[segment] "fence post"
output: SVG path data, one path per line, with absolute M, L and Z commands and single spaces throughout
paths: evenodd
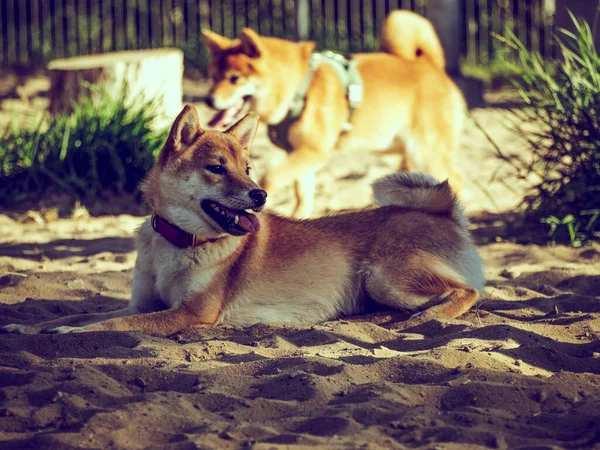
M 309 4 L 309 0 L 296 0 L 295 3 L 296 27 L 296 40 L 300 41 L 304 41 L 309 40 L 310 36 L 310 23 Z
M 446 58 L 446 71 L 454 80 L 463 93 L 469 107 L 475 107 L 484 105 L 483 92 L 483 86 L 482 81 L 468 78 L 461 75 L 460 63 L 462 52 L 462 46 L 464 42 L 464 32 L 466 27 L 464 10 L 465 2 L 457 0 L 429 0 L 427 7 L 427 16 L 433 24 L 440 39 Z
M 463 22 L 464 16 L 462 9 L 464 2 L 457 0 L 429 0 L 427 7 L 427 15 L 433 24 L 439 37 L 443 47 L 446 59 L 446 69 L 449 74 L 456 75 L 460 73 L 461 44 L 463 43 L 463 31 L 465 27 Z

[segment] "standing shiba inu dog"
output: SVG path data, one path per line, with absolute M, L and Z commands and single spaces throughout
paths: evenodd
M 249 114 L 224 132 L 201 130 L 196 109 L 187 105 L 176 120 L 156 164 L 143 184 L 144 195 L 155 214 L 140 227 L 131 301 L 127 308 L 112 312 L 73 316 L 35 325 L 7 325 L 4 330 L 33 333 L 48 329 L 59 332 L 105 330 L 139 330 L 166 336 L 187 327 L 208 326 L 224 323 L 244 326 L 264 321 L 302 323 L 312 323 L 363 312 L 366 300 L 395 308 L 422 313 L 418 320 L 462 315 L 476 302 L 484 283 L 482 264 L 467 229 L 467 222 L 448 183 L 438 183 L 429 176 L 414 174 L 396 174 L 380 180 L 373 186 L 378 208 L 300 221 L 260 212 L 267 198 L 252 178 L 249 150 L 259 119 Z
M 261 184 L 268 191 L 275 190 L 294 179 L 297 203 L 294 216 L 305 217 L 313 210 L 315 173 L 325 165 L 334 148 L 354 150 L 381 150 L 402 155 L 401 171 L 426 172 L 440 180 L 448 179 L 455 190 L 461 189 L 462 175 L 453 167 L 452 154 L 457 145 L 465 111 L 465 102 L 459 90 L 445 71 L 445 59 L 441 45 L 432 25 L 427 19 L 408 11 L 393 11 L 384 23 L 381 39 L 382 52 L 352 55 L 362 82 L 362 101 L 350 116 L 348 96 L 338 74 L 331 65 L 322 63 L 315 68 L 309 67 L 315 44 L 311 42 L 296 43 L 276 38 L 260 36 L 250 29 L 244 29 L 235 41 L 207 30 L 202 33 L 212 56 L 209 71 L 214 83 L 209 98 L 209 104 L 220 111 L 211 122 L 211 126 L 229 125 L 247 104 L 270 126 L 286 123 L 288 112 L 293 108 L 308 72 L 312 71 L 312 78 L 303 99 L 304 105 L 300 116 L 286 129 L 289 155 L 285 163 L 268 171 Z

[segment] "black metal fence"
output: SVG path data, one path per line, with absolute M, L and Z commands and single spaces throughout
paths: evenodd
M 206 64 L 207 55 L 200 36 L 201 29 L 208 28 L 230 37 L 236 36 L 243 27 L 250 27 L 262 34 L 293 39 L 298 37 L 298 22 L 299 4 L 304 2 L 310 39 L 316 40 L 320 47 L 346 52 L 374 50 L 378 48 L 378 33 L 382 22 L 389 11 L 400 8 L 409 9 L 426 15 L 438 0 L 0 0 L 0 64 L 43 62 L 53 58 L 120 50 L 174 46 L 184 49 L 188 63 L 200 67 Z M 456 2 L 461 11 L 463 35 L 461 41 L 463 59 L 476 64 L 484 64 L 493 59 L 500 44 L 490 33 L 504 34 L 506 29 L 512 30 L 531 49 L 550 55 L 552 51 L 550 39 L 553 19 L 552 0 L 465 0 Z

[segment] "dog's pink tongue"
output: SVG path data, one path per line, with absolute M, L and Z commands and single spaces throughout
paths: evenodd
M 237 113 L 240 109 L 243 104 L 243 100 L 224 110 L 217 112 L 214 117 L 210 120 L 208 125 L 211 127 L 219 127 L 226 126 L 232 123 Z
M 257 216 L 252 214 L 245 214 L 239 216 L 239 220 L 238 225 L 243 229 L 248 232 L 258 232 L 260 229 L 260 222 Z

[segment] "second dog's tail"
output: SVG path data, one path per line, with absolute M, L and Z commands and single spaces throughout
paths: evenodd
M 446 180 L 441 183 L 429 175 L 414 173 L 397 173 L 377 180 L 373 185 L 373 191 L 375 202 L 380 206 L 399 206 L 432 213 L 448 214 L 462 226 L 468 226 L 468 220 L 464 214 L 462 206 Z
M 412 61 L 422 57 L 426 58 L 438 68 L 445 71 L 445 58 L 442 46 L 433 26 L 429 20 L 411 11 L 397 10 L 390 13 L 384 22 L 381 34 L 381 50 L 407 60 Z

